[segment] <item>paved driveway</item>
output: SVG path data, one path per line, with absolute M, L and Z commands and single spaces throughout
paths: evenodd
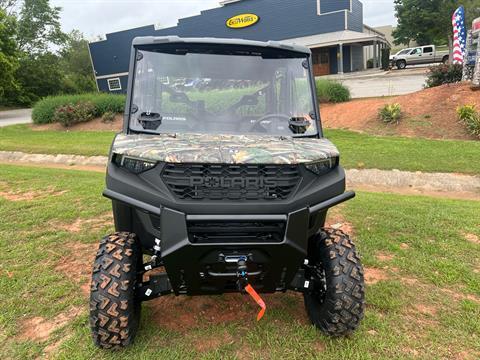
M 343 76 L 328 76 L 332 79 L 341 82 L 350 89 L 353 98 L 358 98 L 402 95 L 412 93 L 423 89 L 426 81 L 426 76 L 427 68 L 413 67 L 405 70 L 379 71 L 370 71 L 347 74 Z
M 32 109 L 15 109 L 17 110 L 0 111 L 0 127 L 16 124 L 23 124 L 32 122 L 31 117 Z

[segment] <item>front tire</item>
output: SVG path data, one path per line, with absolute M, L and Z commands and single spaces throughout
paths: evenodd
M 90 322 L 93 338 L 96 345 L 104 349 L 118 349 L 128 346 L 133 342 L 139 325 L 140 318 L 141 304 L 135 295 L 135 287 L 138 280 L 137 269 L 142 259 L 142 255 L 135 234 L 121 232 L 104 237 L 101 241 L 94 264 L 92 279 L 90 303 Z
M 307 312 L 311 321 L 316 327 L 329 336 L 347 336 L 357 329 L 364 315 L 365 305 L 365 295 L 364 272 L 354 244 L 348 236 L 339 230 L 324 230 L 312 239 L 309 246 L 309 262 L 313 269 L 307 272 L 313 283 L 313 289 L 304 293 L 304 299 Z
M 404 70 L 407 66 L 407 64 L 405 60 L 400 60 L 396 62 L 397 69 L 402 70 Z

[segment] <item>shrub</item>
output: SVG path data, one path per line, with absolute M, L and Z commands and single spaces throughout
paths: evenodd
M 386 48 L 381 50 L 381 68 L 386 71 L 390 69 L 390 48 Z
M 402 116 L 402 112 L 401 107 L 399 104 L 387 104 L 382 108 L 380 109 L 379 114 L 380 119 L 385 123 L 390 124 L 394 123 L 398 124 L 399 123 Z
M 445 84 L 461 82 L 463 73 L 463 66 L 458 64 L 451 65 L 449 64 L 441 64 L 439 65 L 430 67 L 429 72 L 427 76 L 426 87 L 430 87 L 428 88 L 439 86 Z
M 45 98 L 36 103 L 33 109 L 32 116 L 33 122 L 37 124 L 45 124 L 54 122 L 54 114 L 57 108 L 68 105 L 74 105 L 80 102 L 90 102 L 95 106 L 94 117 L 99 117 L 108 111 L 116 113 L 122 113 L 125 105 L 125 96 L 102 93 L 90 93 L 88 94 L 54 96 Z
M 466 105 L 458 108 L 457 111 L 458 116 L 461 122 L 465 124 L 467 128 L 468 133 L 472 135 L 480 138 L 480 113 L 477 112 L 475 105 Z
M 319 102 L 331 102 L 336 103 L 350 101 L 351 97 L 349 89 L 340 83 L 334 81 L 322 79 L 316 79 L 316 85 L 317 97 Z
M 60 123 L 65 127 L 69 127 L 77 123 L 86 122 L 90 121 L 94 118 L 95 110 L 95 105 L 90 102 L 83 102 L 83 101 L 76 104 L 72 104 L 64 105 L 59 107 L 55 110 L 53 118 L 54 122 Z
M 368 59 L 367 62 L 367 69 L 373 69 L 374 67 L 374 59 Z
M 102 117 L 102 122 L 107 123 L 113 122 L 115 119 L 116 114 L 114 112 L 108 111 L 104 113 Z

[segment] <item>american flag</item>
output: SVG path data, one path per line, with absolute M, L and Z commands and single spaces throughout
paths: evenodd
M 463 6 L 460 6 L 454 13 L 452 18 L 452 22 L 454 31 L 453 56 L 453 64 L 463 64 L 464 60 L 464 55 L 466 50 L 467 40 L 467 33 L 465 23 L 465 10 Z

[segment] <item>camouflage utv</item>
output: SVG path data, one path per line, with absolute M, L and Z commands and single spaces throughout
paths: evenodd
M 116 232 L 101 240 L 93 271 L 90 318 L 94 341 L 101 348 L 117 348 L 129 345 L 134 339 L 140 320 L 141 303 L 162 296 L 184 296 L 215 295 L 234 292 L 251 296 L 261 308 L 258 319 L 262 317 L 267 306 L 259 294 L 292 291 L 303 293 L 307 313 L 313 324 L 326 334 L 340 336 L 349 334 L 357 328 L 364 314 L 364 280 L 362 267 L 354 245 L 342 231 L 325 228 L 326 213 L 330 208 L 355 197 L 354 192 L 345 192 L 345 174 L 339 163 L 339 154 L 335 146 L 323 137 L 312 71 L 311 51 L 307 48 L 279 43 L 205 38 L 143 37 L 133 41 L 123 133 L 116 136 L 112 146 L 104 195 L 112 200 Z

